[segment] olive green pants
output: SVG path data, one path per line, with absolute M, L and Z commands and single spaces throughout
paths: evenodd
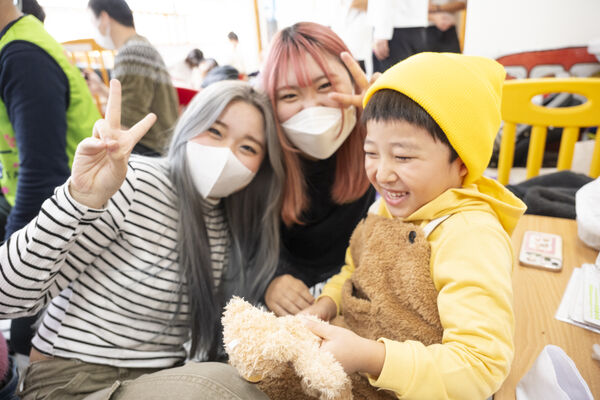
M 142 376 L 134 380 L 114 383 L 111 388 L 106 389 L 89 396 L 84 400 L 159 400 L 166 399 L 189 400 L 268 400 L 267 396 L 254 385 L 241 378 L 236 370 L 228 364 L 211 362 L 197 363 L 191 362 L 181 367 L 167 369 L 151 374 Z
M 54 358 L 50 360 L 35 362 L 29 365 L 23 372 L 17 392 L 21 400 L 80 400 L 93 393 L 113 385 L 115 381 L 133 380 L 145 374 L 150 374 L 160 369 L 123 368 L 88 363 L 74 359 Z
M 235 369 L 227 364 L 211 362 L 199 363 L 191 362 L 183 366 L 161 370 L 153 369 L 121 368 L 87 363 L 77 360 L 56 358 L 51 360 L 33 363 L 25 370 L 17 392 L 21 400 L 151 400 L 167 399 L 188 400 L 268 400 L 268 397 L 252 384 L 241 378 Z

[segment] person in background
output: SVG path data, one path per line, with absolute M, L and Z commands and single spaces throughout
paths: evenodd
M 38 217 L 0 246 L 0 286 L 3 290 L 0 318 L 29 315 L 48 305 L 33 342 L 31 363 L 25 373 L 18 394 L 21 400 L 56 399 L 78 400 L 121 381 L 182 364 L 188 356 L 207 361 L 221 358 L 220 317 L 224 303 L 234 294 L 258 303 L 276 267 L 279 254 L 279 212 L 284 175 L 282 158 L 269 99 L 245 82 L 225 81 L 213 84 L 195 97 L 177 123 L 168 156 L 159 159 L 130 154 L 135 144 L 157 119 L 152 113 L 126 131 L 121 128 L 120 83 L 112 79 L 106 117 L 95 124 L 93 136 L 82 141 L 77 150 L 71 176 L 43 205 Z M 191 338 L 189 353 L 184 346 Z
M 199 66 L 204 59 L 203 52 L 196 48 L 189 52 L 185 59 L 173 65 L 168 69 L 175 86 L 181 86 L 192 89 L 199 90 L 202 79 L 200 75 Z
M 222 64 L 225 65 L 229 65 L 237 69 L 241 75 L 246 75 L 246 70 L 243 55 L 240 49 L 239 44 L 239 39 L 237 34 L 233 32 L 229 32 L 227 36 L 230 46 L 231 46 Z
M 159 156 L 165 152 L 178 116 L 178 97 L 162 57 L 147 39 L 136 33 L 132 11 L 124 0 L 90 0 L 88 4 L 92 21 L 99 35 L 96 41 L 101 46 L 107 49 L 117 49 L 112 76 L 121 82 L 123 90 L 122 106 L 123 108 L 121 124 L 125 127 L 129 127 L 149 113 L 154 113 L 158 119 L 149 131 L 134 148 L 134 153 L 152 156 Z M 108 89 L 97 74 L 88 74 L 88 85 L 92 93 L 107 97 Z
M 77 144 L 91 133 L 94 123 L 101 118 L 80 71 L 68 61 L 61 45 L 48 34 L 40 21 L 31 15 L 25 15 L 14 5 L 12 0 L 0 0 L 0 161 L 2 169 L 0 184 L 2 192 L 0 198 L 1 219 L 0 224 L 0 237 L 5 239 L 24 226 L 38 214 L 43 201 L 53 193 L 54 188 L 64 183 L 70 175 L 70 168 Z M 10 349 L 21 359 L 28 357 L 33 331 L 31 327 L 36 317 L 12 320 Z M 27 6 L 33 6 L 34 1 L 26 1 Z
M 238 71 L 233 67 L 229 65 L 223 66 L 218 66 L 210 70 L 202 81 L 201 88 L 206 88 L 211 84 L 219 81 L 226 80 L 238 80 L 240 75 Z
M 283 148 L 286 165 L 286 182 L 281 217 L 282 223 L 281 230 L 282 250 L 276 277 L 270 284 L 265 294 L 266 305 L 278 315 L 295 314 L 312 303 L 322 284 L 343 265 L 345 252 L 351 233 L 356 225 L 366 214 L 375 197 L 375 192 L 370 186 L 364 170 L 363 142 L 366 128 L 360 122 L 361 108 L 360 101 L 352 103 L 348 100 L 353 99 L 368 86 L 366 76 L 348 53 L 348 49 L 341 39 L 329 28 L 315 23 L 303 22 L 281 30 L 273 39 L 270 51 L 260 75 L 261 84 L 271 99 L 278 122 L 278 134 Z
M 200 72 L 200 82 L 202 82 L 208 73 L 214 68 L 219 66 L 218 62 L 213 58 L 204 58 L 204 59 L 200 64 L 198 68 Z
M 25 14 L 33 15 L 35 17 L 43 23 L 45 20 L 46 15 L 42 7 L 38 4 L 37 0 L 22 0 L 22 4 L 21 11 Z
M 358 63 L 362 70 L 366 72 L 366 60 L 371 57 L 372 51 L 372 27 L 369 23 L 367 15 L 367 10 L 368 0 L 337 0 L 339 10 L 336 14 L 336 18 L 332 24 L 332 30 L 337 33 L 348 47 L 351 53 Z
M 426 50 L 426 28 L 428 24 L 428 0 L 369 0 L 367 11 L 369 21 L 373 27 L 373 72 L 383 72 L 398 62 L 412 55 Z
M 450 52 L 461 53 L 460 43 L 455 25 L 459 22 L 459 12 L 466 8 L 466 0 L 462 1 L 442 0 L 430 0 L 428 17 L 429 19 L 429 25 L 427 28 L 427 51 L 436 52 Z

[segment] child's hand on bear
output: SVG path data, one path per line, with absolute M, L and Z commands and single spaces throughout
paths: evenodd
M 337 307 L 334 301 L 330 297 L 324 296 L 315 302 L 311 305 L 303 309 L 299 314 L 308 314 L 313 315 L 320 319 L 324 321 L 329 321 L 337 315 Z
M 367 339 L 359 336 L 351 330 L 336 326 L 317 322 L 305 319 L 304 324 L 316 335 L 322 338 L 321 349 L 330 352 L 334 357 L 342 366 L 347 374 L 358 372 L 367 373 L 376 378 L 381 372 L 385 358 L 385 344 Z

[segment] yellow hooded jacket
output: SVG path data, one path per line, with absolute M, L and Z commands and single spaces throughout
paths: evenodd
M 514 352 L 514 319 L 511 275 L 514 259 L 510 236 L 525 208 L 524 204 L 496 181 L 483 177 L 458 189 L 449 189 L 404 219 L 421 227 L 440 216 L 451 215 L 428 236 L 431 247 L 431 276 L 438 292 L 437 303 L 441 322 L 444 329 L 442 343 L 427 346 L 415 341 L 398 342 L 382 338 L 386 352 L 383 368 L 379 377 L 369 377 L 373 386 L 393 391 L 401 399 L 484 399 L 497 391 L 509 372 Z M 331 297 L 337 305 L 340 313 L 342 284 L 355 272 L 350 248 L 346 255 L 346 264 L 338 275 L 332 277 L 324 289 L 322 295 Z M 392 218 L 382 199 L 376 213 Z

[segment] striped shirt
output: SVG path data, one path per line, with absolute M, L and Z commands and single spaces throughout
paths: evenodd
M 12 318 L 34 314 L 49 302 L 48 307 L 32 344 L 39 351 L 47 355 L 79 359 L 86 362 L 124 367 L 165 368 L 185 359 L 186 355 L 183 345 L 189 338 L 187 290 L 178 276 L 177 233 L 178 211 L 175 207 L 176 194 L 165 166 L 155 159 L 132 156 L 124 184 L 102 210 L 91 209 L 76 202 L 69 194 L 68 183 L 57 188 L 54 195 L 45 201 L 38 216 L 24 228 L 11 236 L 0 248 L 0 318 Z M 222 207 L 218 202 L 209 202 L 205 217 L 209 236 L 215 284 L 219 284 L 229 245 L 229 235 Z M 179 314 L 176 314 L 180 291 L 183 295 Z
M 204 217 L 211 253 L 211 259 L 215 288 L 220 285 L 224 265 L 227 265 L 229 248 L 230 248 L 229 234 L 228 227 L 221 200 L 212 199 L 206 199 L 204 204 L 208 207 Z

